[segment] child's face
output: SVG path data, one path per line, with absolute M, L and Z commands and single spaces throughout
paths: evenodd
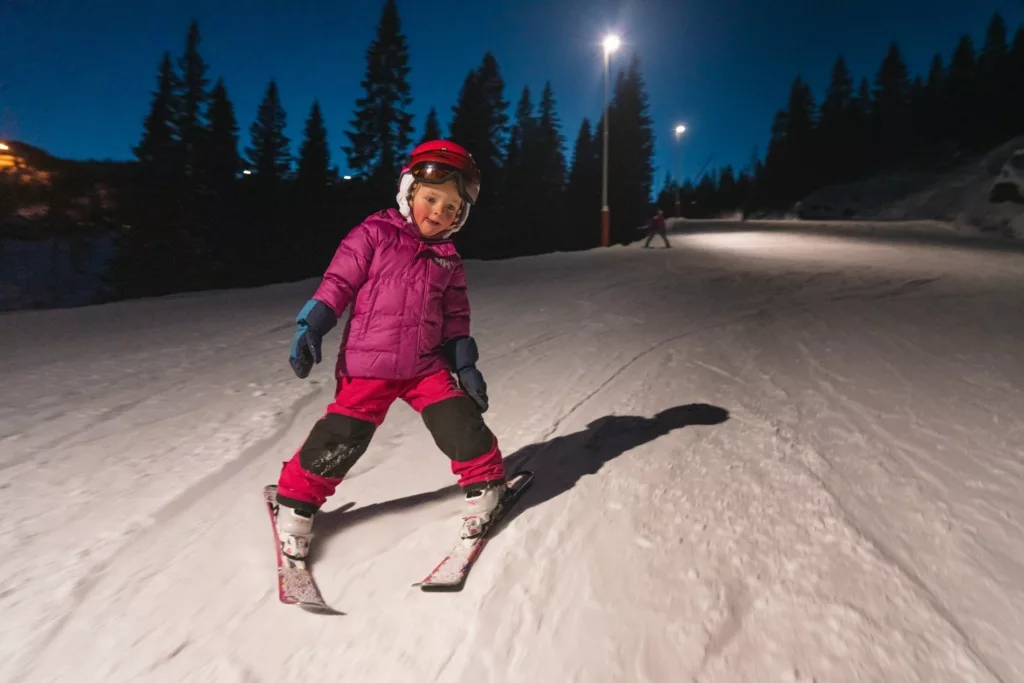
M 424 238 L 433 238 L 450 229 L 458 217 L 463 201 L 458 192 L 458 188 L 454 180 L 440 185 L 420 184 L 414 193 L 412 204 L 412 212 L 414 220 Z

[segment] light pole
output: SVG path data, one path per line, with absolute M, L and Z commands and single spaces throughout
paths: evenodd
M 674 166 L 676 166 L 677 177 L 675 185 L 675 206 L 676 218 L 681 217 L 680 185 L 681 183 L 681 169 L 679 168 L 680 144 L 681 135 L 685 132 L 686 127 L 680 124 L 676 126 L 674 130 L 676 143 L 674 149 L 674 155 L 676 159 Z
M 609 65 L 611 53 L 618 49 L 621 43 L 619 36 L 610 34 L 605 37 L 603 42 L 604 52 L 604 70 L 605 88 L 604 111 L 603 140 L 603 172 L 602 195 L 601 234 L 601 245 L 607 248 L 610 244 L 610 211 L 608 203 L 608 167 L 609 145 L 609 98 L 610 84 Z

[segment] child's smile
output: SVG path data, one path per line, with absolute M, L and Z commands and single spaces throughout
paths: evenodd
M 463 201 L 459 194 L 457 186 L 453 180 L 440 185 L 420 184 L 415 190 L 412 202 L 412 212 L 414 221 L 423 236 L 428 239 L 439 236 L 450 229 L 459 217 Z

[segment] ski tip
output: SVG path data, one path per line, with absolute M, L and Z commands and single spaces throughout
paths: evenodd
M 330 616 L 345 616 L 346 613 L 337 610 L 325 604 L 317 603 L 297 603 L 300 608 L 309 613 Z
M 326 615 L 345 615 L 346 613 L 337 610 L 329 606 L 326 602 L 320 601 L 299 600 L 293 597 L 281 597 L 281 603 L 285 605 L 298 607 L 307 612 Z
M 431 593 L 431 592 L 442 593 L 461 592 L 465 585 L 465 580 L 455 584 L 446 584 L 424 583 L 419 584 L 421 591 Z
M 515 489 L 527 486 L 532 483 L 535 474 L 529 470 L 521 470 L 516 472 L 507 478 L 507 481 L 509 488 Z

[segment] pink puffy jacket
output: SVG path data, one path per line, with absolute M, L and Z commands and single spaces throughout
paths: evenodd
M 448 368 L 441 347 L 446 339 L 470 335 L 470 311 L 462 262 L 451 240 L 425 240 L 415 225 L 403 217 L 396 208 L 372 214 L 342 240 L 313 298 L 324 302 L 339 318 L 351 301 L 355 303 L 344 332 L 336 372 L 338 376 L 395 380 L 410 379 Z

